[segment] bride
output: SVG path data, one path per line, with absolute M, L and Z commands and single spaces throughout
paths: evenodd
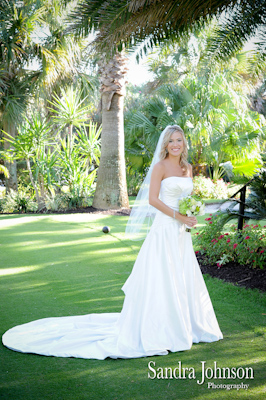
M 131 274 L 122 289 L 126 295 L 121 313 L 108 313 L 66 317 L 46 318 L 12 328 L 4 334 L 2 340 L 4 345 L 13 350 L 28 353 L 34 353 L 49 356 L 103 359 L 108 358 L 133 358 L 157 355 L 167 355 L 168 351 L 175 352 L 190 349 L 193 343 L 216 341 L 223 338 L 194 252 L 190 233 L 186 232 L 185 227 L 194 227 L 197 222 L 196 218 L 182 215 L 178 212 L 178 201 L 193 191 L 192 168 L 187 161 L 187 143 L 182 129 L 177 125 L 168 127 L 161 133 L 151 165 L 137 198 L 127 225 L 126 234 L 135 235 L 148 232 L 142 229 L 155 216 L 153 223 L 141 248 Z

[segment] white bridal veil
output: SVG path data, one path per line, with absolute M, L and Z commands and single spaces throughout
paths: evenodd
M 140 240 L 144 238 L 147 234 L 155 216 L 157 211 L 154 207 L 149 204 L 149 190 L 152 171 L 154 166 L 159 160 L 159 156 L 164 136 L 166 132 L 169 128 L 173 128 L 182 129 L 179 125 L 168 125 L 161 133 L 156 147 L 152 161 L 147 174 L 143 182 L 136 198 L 129 218 L 127 224 L 126 228 L 125 233 L 131 240 Z

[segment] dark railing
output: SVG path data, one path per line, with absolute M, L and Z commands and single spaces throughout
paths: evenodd
M 238 230 L 242 230 L 243 229 L 244 221 L 245 200 L 246 198 L 246 187 L 254 180 L 252 179 L 248 182 L 241 188 L 228 199 L 230 199 L 234 198 L 238 193 L 240 193 L 240 197 L 239 201 L 238 199 L 233 200 L 239 203 L 239 209 L 238 226 Z

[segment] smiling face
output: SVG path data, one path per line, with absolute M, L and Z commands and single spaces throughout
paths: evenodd
M 169 155 L 176 156 L 180 156 L 182 152 L 184 149 L 184 143 L 182 134 L 180 132 L 176 131 L 171 136 L 169 140 L 169 142 L 166 148 L 168 152 Z

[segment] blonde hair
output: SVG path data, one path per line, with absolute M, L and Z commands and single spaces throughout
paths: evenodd
M 177 132 L 181 134 L 183 139 L 184 147 L 180 157 L 180 166 L 185 174 L 188 170 L 188 165 L 189 165 L 187 160 L 188 152 L 188 147 L 186 139 L 184 133 L 182 129 L 179 125 L 172 125 L 167 129 L 164 135 L 163 139 L 159 156 L 159 159 L 162 160 L 166 158 L 168 153 L 166 149 L 169 143 L 171 137 L 174 132 Z

